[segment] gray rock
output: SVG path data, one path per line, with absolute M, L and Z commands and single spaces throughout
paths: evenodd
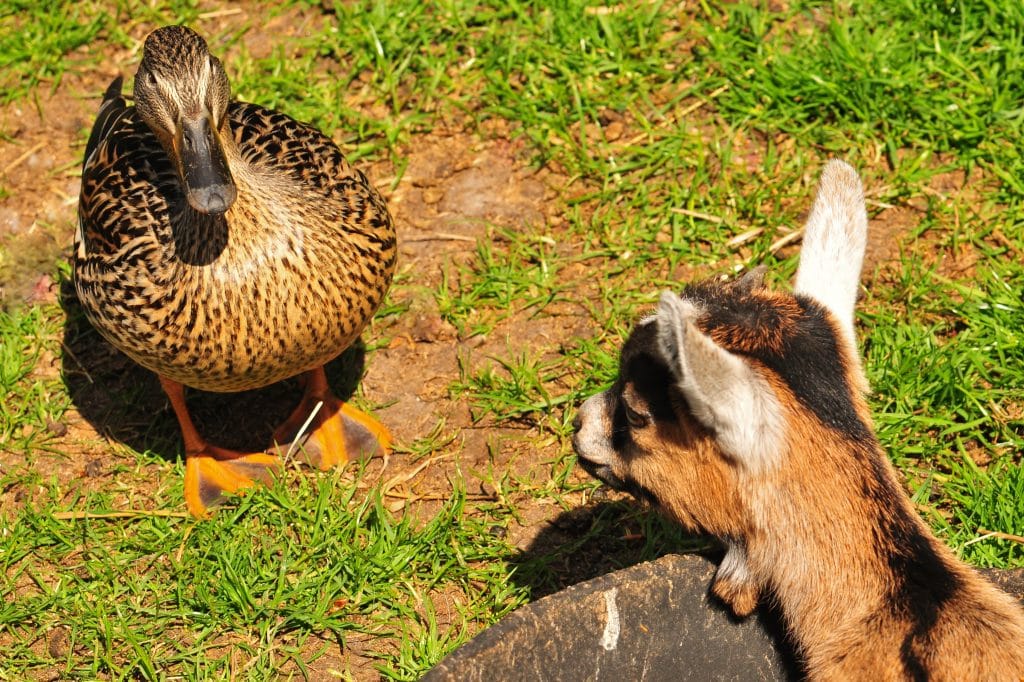
M 762 616 L 737 622 L 706 592 L 715 566 L 699 556 L 671 555 L 578 584 L 518 609 L 447 657 L 423 678 L 424 682 L 588 681 L 611 680 L 617 682 L 677 680 L 779 680 L 794 674 L 785 653 L 779 653 L 769 632 L 780 629 Z
M 754 617 L 737 622 L 707 592 L 715 566 L 705 558 L 691 555 L 671 555 L 581 583 L 518 609 L 447 657 L 425 675 L 422 682 L 577 682 L 649 682 L 691 680 L 784 680 L 800 678 L 800 668 L 786 642 L 778 618 L 762 609 Z M 1024 600 L 1024 569 L 1012 571 L 983 570 L 985 575 L 1016 598 Z

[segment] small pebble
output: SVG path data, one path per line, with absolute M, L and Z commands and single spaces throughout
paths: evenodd
M 66 435 L 68 431 L 67 426 L 62 422 L 52 420 L 48 420 L 46 426 L 46 430 L 51 434 L 57 437 L 62 437 Z
M 62 626 L 57 626 L 52 632 L 48 640 L 47 650 L 51 657 L 55 659 L 61 659 L 66 657 L 69 649 L 69 628 Z

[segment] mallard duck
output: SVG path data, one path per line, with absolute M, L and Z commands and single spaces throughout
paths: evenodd
M 277 111 L 232 99 L 225 69 L 198 34 L 184 26 L 166 26 L 149 34 L 134 82 L 134 107 L 125 104 L 120 76 L 108 87 L 86 147 L 73 260 L 76 291 L 89 321 L 111 344 L 157 375 L 180 424 L 186 459 L 185 496 L 189 512 L 201 517 L 226 494 L 265 480 L 280 464 L 280 448 L 292 442 L 313 411 L 300 448 L 310 463 L 324 469 L 389 448 L 391 436 L 377 420 L 340 401 L 329 389 L 323 367 L 357 338 L 381 303 L 391 281 L 396 261 L 396 232 L 383 198 L 324 134 Z M 228 392 L 257 388 L 301 374 L 305 392 L 295 412 L 276 430 L 268 452 L 237 452 L 209 444 L 195 429 L 184 400 L 184 385 L 207 391 Z

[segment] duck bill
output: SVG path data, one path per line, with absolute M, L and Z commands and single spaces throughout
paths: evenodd
M 217 131 L 211 124 L 209 115 L 205 113 L 194 120 L 184 120 L 181 124 L 178 143 L 181 174 L 188 202 L 197 211 L 204 214 L 220 215 L 226 212 L 235 200 L 237 193 Z

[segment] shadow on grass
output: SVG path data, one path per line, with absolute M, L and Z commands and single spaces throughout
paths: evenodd
M 572 585 L 617 570 L 673 553 L 717 552 L 715 545 L 709 540 L 687 534 L 654 512 L 642 508 L 631 500 L 607 501 L 606 489 L 600 488 L 595 495 L 596 502 L 564 512 L 548 523 L 527 548 L 510 561 L 515 568 L 513 580 L 530 591 L 531 600 L 542 598 Z
M 62 372 L 64 381 L 75 408 L 97 432 L 138 452 L 150 452 L 173 461 L 181 451 L 180 431 L 173 412 L 155 374 L 140 366 L 109 344 L 89 323 L 77 298 L 72 281 L 64 279 L 60 287 L 60 304 L 66 315 Z M 261 451 L 269 445 L 274 428 L 285 419 L 298 402 L 302 392 L 297 379 L 290 379 L 259 389 L 235 393 L 217 393 L 189 390 L 186 395 L 191 414 L 199 432 L 213 444 L 238 450 Z M 328 378 L 337 395 L 344 400 L 351 397 L 363 373 L 366 347 L 360 339 L 327 367 Z

